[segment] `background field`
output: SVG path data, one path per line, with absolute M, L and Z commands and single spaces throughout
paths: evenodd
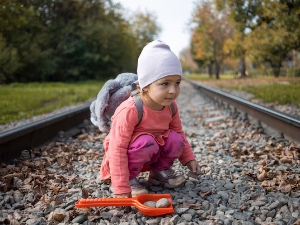
M 271 102 L 278 104 L 290 104 L 295 106 L 300 107 L 300 78 L 296 77 L 283 77 L 277 78 L 264 76 L 260 77 L 240 79 L 236 78 L 232 75 L 223 75 L 220 80 L 217 80 L 209 78 L 208 75 L 201 75 L 193 74 L 186 77 L 190 79 L 197 80 L 206 85 L 213 86 L 223 90 L 228 88 L 231 89 L 244 91 L 253 94 L 255 98 L 259 99 L 266 103 Z
M 104 82 L 94 82 L 64 83 L 60 82 L 56 83 L 29 83 L 25 84 L 21 83 L 14 83 L 7 85 L 0 85 L 0 124 L 4 124 L 10 122 L 31 117 L 42 114 L 47 113 L 65 106 L 72 105 L 86 101 L 90 99 L 95 99 Z
M 66 83 L 60 82 L 53 83 L 49 82 L 43 83 L 14 83 L 7 85 L 0 85 L 0 124 L 3 124 L 18 120 L 25 119 L 38 115 L 44 114 L 63 107 L 80 103 L 90 100 L 95 99 L 104 82 L 89 81 L 89 82 Z M 222 75 L 220 80 L 213 79 L 206 75 L 193 74 L 186 76 L 189 79 L 197 80 L 206 85 L 216 87 L 222 90 L 231 89 L 244 91 L 252 94 L 255 98 L 267 103 L 272 102 L 280 105 L 287 104 L 300 107 L 300 78 L 292 77 L 287 78 L 261 77 L 239 79 L 232 75 Z

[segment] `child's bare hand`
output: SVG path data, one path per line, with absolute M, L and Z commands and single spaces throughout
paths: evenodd
M 191 171 L 195 173 L 200 172 L 200 166 L 196 160 L 192 160 L 190 161 L 185 165 L 189 168 L 190 172 Z
M 117 198 L 130 198 L 131 197 L 131 193 L 125 193 L 123 194 L 114 194 L 114 197 Z

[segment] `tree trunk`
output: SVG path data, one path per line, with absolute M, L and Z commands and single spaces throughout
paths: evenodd
M 208 73 L 210 78 L 214 77 L 213 76 L 213 62 L 210 62 L 208 66 Z
M 240 60 L 240 78 L 245 78 L 246 76 L 246 65 L 245 58 L 243 55 L 242 58 Z
M 219 78 L 220 80 L 220 63 L 217 59 L 215 62 L 215 73 L 217 81 Z
M 270 62 L 273 71 L 274 77 L 277 77 L 275 78 L 279 77 L 281 68 L 281 62 L 275 62 L 271 61 L 271 64 Z
M 276 76 L 276 78 L 279 77 L 281 68 L 282 67 L 272 67 L 273 73 L 275 78 Z

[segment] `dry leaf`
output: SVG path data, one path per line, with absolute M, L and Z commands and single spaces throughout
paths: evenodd
M 13 218 L 14 219 L 11 219 L 9 224 L 12 225 L 19 225 L 21 224 L 17 221 L 19 220 L 17 220 Z
M 27 184 L 22 186 L 18 189 L 23 192 L 28 192 L 32 191 L 32 185 Z
M 13 213 L 14 218 L 17 220 L 21 220 L 22 216 L 22 214 L 20 212 L 16 211 Z
M 300 220 L 299 218 L 297 221 L 294 221 L 296 222 L 292 225 L 300 225 Z
M 61 209 L 57 208 L 57 209 L 49 214 L 48 221 L 54 221 L 67 223 L 68 222 L 70 217 L 68 212 L 67 212 L 63 209 Z
M 13 174 L 9 174 L 3 177 L 3 179 L 8 180 L 10 180 L 14 177 L 18 177 L 19 179 L 23 179 L 23 173 L 11 173 Z
M 52 217 L 55 221 L 62 222 L 64 220 L 65 216 L 64 214 L 58 213 L 54 213 L 52 216 Z
M 183 204 L 183 208 L 191 208 L 196 210 L 201 209 L 201 204 L 190 204 L 186 202 L 181 203 Z
M 287 156 L 285 156 L 279 160 L 281 161 L 279 162 L 286 163 L 292 163 L 292 159 Z
M 211 141 L 207 141 L 206 144 L 208 146 L 215 146 L 215 142 L 214 142 L 210 140 Z
M 53 185 L 49 185 L 48 188 L 53 190 L 53 192 L 56 196 L 59 192 L 59 188 Z
M 267 160 L 264 160 L 259 164 L 263 167 L 265 167 L 267 164 Z
M 288 185 L 281 186 L 280 185 L 279 190 L 284 193 L 289 193 L 292 189 L 292 188 L 290 184 L 286 184 Z
M 46 194 L 44 194 L 41 199 L 41 201 L 42 201 L 47 204 L 50 204 L 51 200 L 51 197 Z
M 246 210 L 248 207 L 245 205 L 244 205 L 240 207 L 240 210 Z
M 236 179 L 232 172 L 230 170 L 230 177 L 232 181 Z
M 82 189 L 82 197 L 83 199 L 87 199 L 89 196 L 87 189 L 83 188 Z
M 200 196 L 203 198 L 206 196 L 211 194 L 213 192 L 210 190 L 206 192 L 200 192 Z
M 64 192 L 64 193 L 68 191 L 68 188 L 66 187 L 62 187 L 60 190 L 60 192 Z
M 79 155 L 78 157 L 78 161 L 88 162 L 88 158 L 84 155 Z
M 264 181 L 260 184 L 264 187 L 270 187 L 275 186 L 276 182 L 272 180 L 273 181 L 264 180 L 266 181 Z
M 257 178 L 260 182 L 261 181 L 265 180 L 267 174 L 265 170 L 263 172 L 257 176 Z

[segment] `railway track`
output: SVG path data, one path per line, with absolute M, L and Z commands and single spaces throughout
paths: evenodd
M 45 143 L 46 142 L 57 136 L 60 131 L 71 131 L 74 135 L 74 132 L 81 132 L 77 130 L 84 124 L 84 120 L 88 119 L 90 115 L 89 108 L 89 104 L 50 117 L 39 121 L 9 130 L 0 133 L 0 158 L 3 162 L 11 159 L 20 155 L 21 151 L 25 149 L 31 149 Z
M 195 81 L 189 80 L 189 82 L 193 84 L 200 92 L 206 95 L 224 107 L 241 110 L 240 111 L 244 112 L 245 116 L 251 116 L 257 120 L 258 125 L 264 124 L 273 129 L 278 131 L 281 135 L 300 143 L 300 119 L 280 112 L 278 111 L 272 110 L 262 106 L 242 99 L 226 93 L 207 86 L 201 84 Z
M 6 161 L 18 156 L 23 149 L 31 149 L 48 141 L 57 136 L 60 131 L 67 131 L 74 128 L 73 133 L 80 132 L 80 125 L 82 126 L 85 120 L 89 120 L 89 104 L 74 109 L 30 124 L 0 133 L 0 159 Z M 291 139 L 292 141 L 300 142 L 300 119 L 298 119 L 280 112 L 272 110 L 228 94 L 210 87 L 206 86 L 194 81 L 185 79 L 186 81 L 190 83 L 200 91 L 200 93 L 204 94 L 217 103 L 223 106 L 224 109 L 233 110 L 239 109 L 244 113 L 245 117 L 250 116 L 257 120 L 258 127 L 263 124 L 276 130 L 281 133 L 281 135 Z
M 300 146 L 285 138 L 269 135 L 252 123 L 253 121 L 237 110 L 225 110 L 228 106 L 223 106 L 211 97 L 207 98 L 199 94 L 199 90 L 193 84 L 182 82 L 182 92 L 177 101 L 182 120 L 184 130 L 196 157 L 201 166 L 201 175 L 197 176 L 189 173 L 188 169 L 176 161 L 172 167 L 183 172 L 187 179 L 186 183 L 180 187 L 173 189 L 167 189 L 161 186 L 152 186 L 147 183 L 148 173 L 141 173 L 139 177 L 140 182 L 147 188 L 150 193 L 168 193 L 172 195 L 172 202 L 175 212 L 171 215 L 165 215 L 161 217 L 149 217 L 142 215 L 136 208 L 119 208 L 111 207 L 93 208 L 89 210 L 81 210 L 74 207 L 76 201 L 82 197 L 87 198 L 107 198 L 112 197 L 109 183 L 96 179 L 104 152 L 102 144 L 106 134 L 84 121 L 89 119 L 89 107 L 83 107 L 78 112 L 74 110 L 78 118 L 74 121 L 67 112 L 64 118 L 56 117 L 57 124 L 52 126 L 52 133 L 46 143 L 36 142 L 27 143 L 26 148 L 10 149 L 16 155 L 20 154 L 20 150 L 27 149 L 25 157 L 14 161 L 0 164 L 0 224 L 33 224 L 37 225 L 56 224 L 72 224 L 111 225 L 115 224 L 130 225 L 167 225 L 176 224 L 180 225 L 229 224 L 299 224 L 300 210 Z M 80 124 L 71 135 L 56 135 L 62 130 L 61 123 L 69 118 L 71 122 L 63 129 L 70 130 L 71 125 Z M 35 130 L 27 126 L 27 132 L 23 131 L 23 141 L 26 137 L 32 140 L 42 132 L 37 125 Z M 22 128 L 16 140 L 11 136 L 9 147 L 13 146 L 14 142 L 21 141 Z M 43 132 L 47 134 L 50 128 L 44 125 Z

